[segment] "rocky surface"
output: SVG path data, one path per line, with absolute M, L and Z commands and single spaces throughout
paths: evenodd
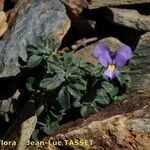
M 150 88 L 150 56 L 150 32 L 145 33 L 147 34 L 142 35 L 137 46 L 135 50 L 135 54 L 134 58 L 131 62 L 132 70 L 132 75 L 133 89 L 138 91 L 140 93 L 144 93 L 149 94 Z
M 114 1 L 110 0 L 91 0 L 91 2 L 88 6 L 88 8 L 93 9 L 94 9 L 107 6 L 114 6 L 129 5 L 138 4 L 145 3 L 149 3 L 150 1 L 150 0 L 112 0 Z
M 66 14 L 66 10 L 64 5 L 58 0 L 52 1 L 54 0 L 37 0 L 29 1 L 22 0 L 18 2 L 18 5 L 23 4 L 23 8 L 19 10 L 15 23 L 7 37 L 2 41 L 0 43 L 0 61 L 1 59 L 0 66 L 0 77 L 5 77 L 14 76 L 20 72 L 20 70 L 18 60 L 20 58 L 25 61 L 26 61 L 27 57 L 27 54 L 25 49 L 27 44 L 32 44 L 32 42 L 35 37 L 40 35 L 49 38 L 55 38 L 58 43 L 61 43 L 61 41 L 64 36 L 70 27 L 70 21 L 67 15 Z M 18 8 L 17 5 L 16 8 Z
M 0 136 L 5 140 L 14 141 L 18 142 L 16 146 L 6 146 L 0 147 L 0 149 L 5 150 L 66 150 L 102 150 L 106 149 L 123 150 L 149 150 L 150 144 L 150 89 L 150 66 L 149 62 L 150 54 L 150 42 L 149 21 L 150 15 L 149 10 L 146 10 L 148 14 L 142 15 L 142 4 L 150 4 L 150 0 L 86 0 L 20 0 L 11 0 L 16 3 L 15 8 L 8 11 L 6 17 L 5 12 L 1 12 L 3 17 L 0 17 L 0 23 L 2 18 L 5 23 L 7 18 L 8 27 L 7 31 L 2 35 L 0 43 L 0 114 L 3 118 L 3 125 L 10 121 L 9 128 L 7 126 L 4 132 L 0 131 Z M 73 44 L 76 45 L 75 41 L 79 41 L 83 39 L 94 38 L 98 39 L 96 43 L 94 39 L 91 45 L 84 44 L 79 47 L 73 57 L 79 57 L 92 64 L 97 64 L 98 62 L 92 55 L 93 48 L 97 42 L 102 42 L 107 44 L 113 52 L 124 43 L 132 47 L 134 52 L 134 56 L 130 63 L 132 69 L 131 73 L 132 79 L 132 88 L 127 91 L 128 96 L 124 102 L 118 103 L 114 103 L 102 111 L 96 112 L 87 119 L 79 119 L 64 124 L 59 127 L 57 131 L 50 136 L 44 138 L 42 141 L 61 141 L 61 145 L 51 146 L 45 145 L 40 147 L 32 146 L 26 147 L 27 140 L 29 140 L 37 122 L 36 107 L 33 101 L 28 99 L 25 90 L 26 70 L 22 72 L 23 76 L 16 76 L 20 71 L 18 60 L 20 58 L 26 61 L 27 56 L 25 48 L 27 44 L 32 44 L 34 37 L 38 35 L 42 35 L 49 38 L 55 38 L 56 42 L 60 43 L 62 49 L 65 49 L 63 45 L 67 46 L 67 50 L 71 49 Z M 9 113 L 12 114 L 13 110 L 12 103 L 18 101 L 23 100 L 23 105 L 17 105 L 20 108 L 18 113 L 13 120 L 9 120 Z M 73 143 L 65 145 L 65 140 L 82 140 L 87 143 L 86 145 L 82 144 L 76 145 Z M 0 11 L 3 10 L 3 0 L 0 0 Z M 102 8 L 106 6 L 114 6 L 112 8 Z M 92 23 L 88 23 L 89 21 L 94 22 L 94 26 Z M 91 10 L 86 10 L 87 6 Z M 20 88 L 20 83 L 23 87 Z M 121 8 L 114 8 L 116 6 Z M 63 39 L 66 34 L 68 35 Z
M 105 111 L 96 113 L 87 119 L 83 120 L 79 120 L 75 122 L 71 122 L 62 126 L 52 136 L 42 139 L 45 141 L 61 141 L 62 146 L 55 146 L 54 150 L 68 149 L 77 150 L 101 150 L 105 149 L 108 150 L 112 149 L 131 150 L 149 150 L 150 137 L 150 108 L 149 97 L 142 97 L 138 95 L 134 96 L 129 96 L 127 101 L 122 104 L 122 103 L 115 104 L 106 109 Z M 80 140 L 86 141 L 86 143 L 77 145 L 71 143 L 69 144 L 65 144 L 67 140 L 71 141 Z M 51 150 L 51 146 L 40 146 L 36 149 L 43 150 Z M 34 150 L 37 148 L 34 146 L 29 146 L 26 150 Z M 129 100 L 132 99 L 132 101 Z
M 109 8 L 107 12 L 106 10 L 106 17 L 110 22 L 115 23 L 119 25 L 123 25 L 124 26 L 133 28 L 139 30 L 146 31 L 150 31 L 150 16 L 148 15 L 141 15 L 138 11 L 129 9 L 112 8 Z

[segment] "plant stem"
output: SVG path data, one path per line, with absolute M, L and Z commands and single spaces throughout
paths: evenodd
M 86 46 L 86 44 L 93 42 L 97 40 L 97 37 L 92 37 L 94 38 L 90 38 L 88 39 L 84 38 L 80 40 L 77 41 L 76 44 L 72 45 L 71 48 L 75 51 L 76 51 L 82 46 Z

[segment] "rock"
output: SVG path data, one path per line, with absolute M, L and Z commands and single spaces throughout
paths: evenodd
M 139 30 L 146 31 L 150 31 L 150 16 L 148 15 L 141 15 L 138 11 L 134 10 L 125 9 L 115 8 L 109 8 L 105 13 L 106 18 L 111 22 L 119 25 L 123 25 L 124 26 L 133 28 Z
M 81 0 L 60 0 L 67 6 L 67 10 L 70 9 L 69 12 L 71 10 L 73 13 L 77 15 L 81 13 L 83 8 L 86 7 L 85 3 Z
M 37 122 L 37 116 L 35 114 L 35 106 L 33 102 L 32 101 L 28 101 L 30 102 L 27 102 L 25 106 L 24 106 L 19 114 L 19 115 L 10 126 L 10 127 L 6 134 L 5 133 L 4 141 L 15 141 L 16 143 L 15 145 L 1 146 L 1 149 L 4 150 L 26 150 L 26 148 L 28 140 L 30 140 L 32 134 L 35 129 Z
M 0 14 L 0 37 L 5 33 L 8 27 L 8 25 L 6 21 L 7 20 L 7 16 L 6 16 L 5 12 L 1 11 Z
M 44 138 L 43 141 L 61 141 L 62 146 L 55 146 L 56 148 L 61 149 L 67 149 L 78 150 L 82 149 L 91 150 L 104 150 L 102 149 L 111 150 L 109 149 L 122 150 L 149 150 L 150 144 L 150 108 L 149 97 L 141 97 L 140 95 L 132 96 L 130 95 L 127 100 L 123 103 L 117 103 L 110 106 L 105 110 L 98 112 L 86 119 L 81 121 L 79 120 L 73 123 L 69 123 L 64 125 L 57 131 L 51 136 Z M 52 150 L 47 146 L 45 145 L 38 148 L 40 150 Z M 76 141 L 81 140 L 85 144 L 80 143 L 80 144 L 71 143 L 71 141 Z M 30 146 L 28 150 L 35 150 L 34 146 Z
M 150 0 L 112 0 L 114 1 L 110 0 L 91 0 L 91 2 L 88 6 L 89 9 L 96 9 L 102 7 L 111 6 L 115 6 L 128 5 L 139 4 L 146 3 L 150 3 Z
M 76 58 L 78 58 L 76 57 L 81 58 L 87 62 L 92 64 L 95 65 L 98 63 L 97 59 L 95 59 L 92 55 L 94 46 L 98 43 L 94 43 L 94 44 L 87 46 L 81 49 L 74 54 L 75 59 Z M 112 52 L 113 52 L 123 44 L 122 42 L 121 42 L 117 39 L 113 37 L 107 37 L 109 38 L 100 39 L 102 40 L 98 41 L 99 42 L 105 43 L 106 44 L 110 47 Z
M 0 11 L 3 11 L 4 9 L 4 0 L 0 0 Z
M 130 64 L 131 64 L 132 68 L 132 74 L 131 72 L 132 78 L 132 80 L 133 90 L 137 90 L 138 92 L 143 93 L 149 94 L 150 88 L 150 56 L 150 32 L 145 33 L 147 34 L 142 35 L 136 48 L 134 57 L 133 58 Z
M 95 28 L 96 24 L 97 23 L 93 20 L 87 20 L 82 13 L 83 9 L 86 8 L 87 5 L 86 4 L 84 1 L 85 0 L 60 0 L 66 5 L 67 13 L 71 21 L 71 26 L 75 31 L 76 32 L 82 33 L 82 35 L 84 35 L 86 37 L 92 35 L 90 36 L 95 36 L 96 32 Z
M 0 77 L 7 77 L 14 76 L 20 72 L 18 60 L 18 58 L 20 58 L 24 61 L 28 60 L 27 59 L 26 47 L 28 44 L 32 44 L 33 39 L 37 36 L 43 36 L 49 38 L 54 38 L 56 42 L 61 44 L 61 42 L 67 31 L 69 30 L 70 26 L 70 21 L 67 15 L 66 14 L 65 6 L 58 0 L 52 1 L 54 0 L 33 0 L 32 3 L 28 0 L 20 0 L 14 9 L 14 12 L 19 7 L 18 16 L 16 17 L 16 21 L 7 37 L 2 41 L 0 43 L 0 58 L 1 62 L 0 67 L 1 65 L 0 72 Z

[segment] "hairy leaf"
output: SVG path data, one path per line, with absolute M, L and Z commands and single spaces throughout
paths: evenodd
M 58 101 L 59 103 L 63 110 L 64 109 L 65 110 L 70 108 L 70 96 L 66 88 L 67 87 L 61 87 L 63 88 L 59 91 L 58 96 Z
M 47 78 L 43 79 L 40 83 L 40 87 L 46 89 L 47 91 L 51 91 L 54 90 L 60 86 L 65 80 L 63 76 L 56 75 L 52 78 Z
M 33 55 L 29 57 L 27 62 L 27 66 L 30 68 L 33 68 L 39 65 L 41 62 L 43 58 L 42 56 L 34 55 Z
M 83 105 L 80 110 L 81 116 L 84 117 L 88 117 L 89 116 L 91 112 L 91 108 L 90 105 Z
M 49 124 L 47 124 L 42 127 L 44 132 L 48 135 L 52 134 L 59 126 L 58 123 L 58 121 L 54 121 Z
M 32 87 L 35 80 L 35 78 L 34 77 L 30 77 L 27 79 L 26 88 L 28 91 L 32 91 L 32 92 L 36 90 L 32 88 L 34 87 Z
M 106 105 L 108 105 L 110 103 L 110 99 L 105 90 L 103 89 L 98 89 L 97 92 L 96 98 L 93 100 L 99 104 Z
M 111 97 L 114 97 L 118 92 L 118 88 L 116 87 L 112 84 L 106 81 L 104 81 L 103 83 L 102 81 L 102 86 L 105 90 L 106 92 L 110 94 Z
M 72 84 L 70 85 L 68 85 L 67 88 L 68 92 L 74 97 L 76 98 L 80 98 L 82 95 L 78 89 Z

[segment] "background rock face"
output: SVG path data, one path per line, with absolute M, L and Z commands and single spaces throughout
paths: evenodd
M 91 0 L 91 4 L 89 6 L 90 9 L 93 9 L 102 7 L 107 6 L 115 6 L 126 5 L 137 4 L 142 3 L 146 3 L 150 2 L 150 0 Z
M 150 16 L 148 15 L 142 15 L 135 10 L 124 9 L 116 8 L 109 8 L 107 12 L 106 13 L 106 17 L 110 22 L 125 26 L 140 30 L 146 31 L 150 31 Z
M 136 48 L 135 53 L 134 59 L 131 62 L 132 70 L 132 79 L 133 89 L 143 93 L 149 94 L 150 88 L 150 32 L 145 33 L 147 34 L 142 35 Z
M 65 6 L 58 0 L 52 1 L 54 0 L 32 0 L 32 2 L 28 1 L 23 7 L 23 8 L 19 10 L 18 15 L 10 33 L 6 39 L 0 42 L 0 77 L 4 77 L 15 76 L 20 71 L 19 68 L 18 59 L 19 57 L 25 61 L 26 61 L 27 57 L 26 51 L 25 49 L 27 44 L 31 44 L 35 36 L 41 35 L 48 38 L 55 38 L 57 42 L 61 42 L 62 39 L 68 30 L 70 26 L 70 21 L 66 14 Z M 18 5 L 24 1 L 25 0 L 20 0 L 22 1 L 19 1 Z

